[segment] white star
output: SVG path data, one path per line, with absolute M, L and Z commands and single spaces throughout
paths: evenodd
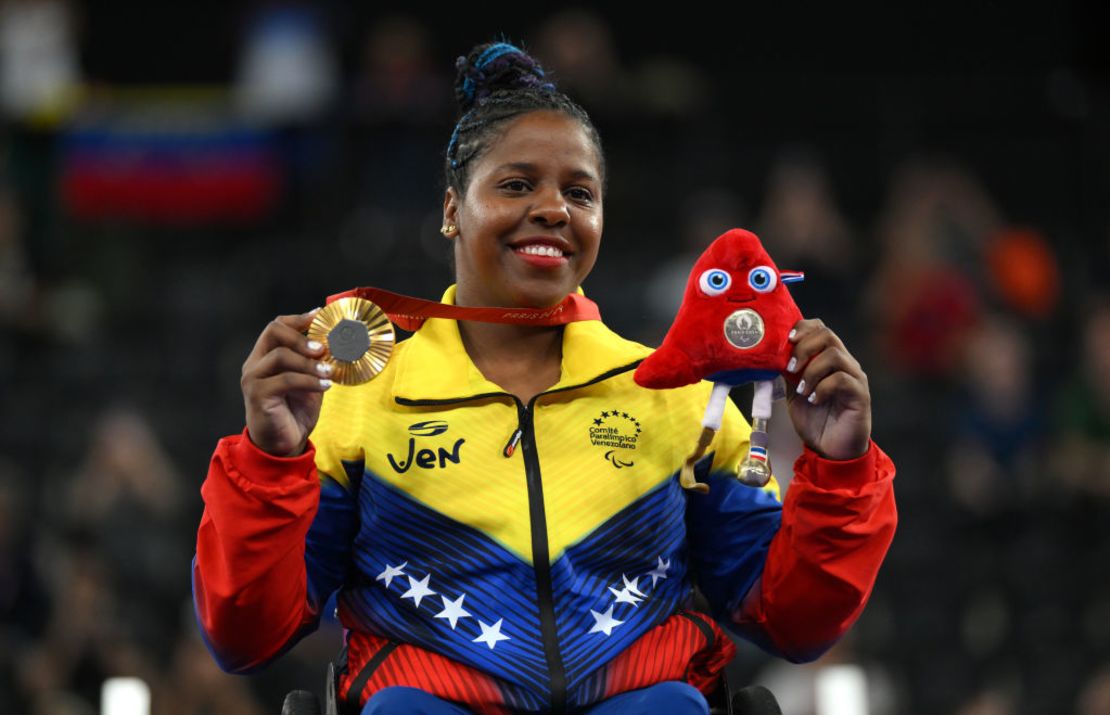
M 496 642 L 503 640 L 508 640 L 511 638 L 500 633 L 500 630 L 503 619 L 499 619 L 497 622 L 490 626 L 479 620 L 479 625 L 482 631 L 481 635 L 471 641 L 476 643 L 481 642 L 487 643 L 490 649 L 494 649 Z
M 387 564 L 385 570 L 375 578 L 379 581 L 384 580 L 386 589 L 390 587 L 392 579 L 404 574 L 403 570 L 407 565 L 407 561 L 399 566 L 395 567 Z
M 448 619 L 452 630 L 456 628 L 457 623 L 460 618 L 470 617 L 471 615 L 461 607 L 466 594 L 462 594 L 454 601 L 449 601 L 446 597 L 441 595 L 444 609 L 433 617 L 438 618 L 444 618 Z
M 638 604 L 642 599 L 632 594 L 627 587 L 619 591 L 613 587 L 609 587 L 609 589 L 616 597 L 616 603 L 628 603 L 634 605 Z
M 611 635 L 613 629 L 624 622 L 616 619 L 612 616 L 615 604 L 611 604 L 605 613 L 601 613 L 591 610 L 590 613 L 595 619 L 595 624 L 588 633 L 602 632 L 607 636 Z
M 658 579 L 664 579 L 668 578 L 666 574 L 671 564 L 670 560 L 664 561 L 663 557 L 658 557 L 658 563 L 657 568 L 647 574 L 652 577 L 652 586 L 654 587 Z
M 622 574 L 622 578 L 625 588 L 633 594 L 637 596 L 643 597 L 647 595 L 638 590 L 638 582 L 640 577 L 638 577 L 634 580 L 630 582 L 626 575 Z
M 412 598 L 417 608 L 418 608 L 423 597 L 437 594 L 428 587 L 430 576 L 429 572 L 424 578 L 418 581 L 411 576 L 407 576 L 410 588 L 400 597 L 405 598 Z

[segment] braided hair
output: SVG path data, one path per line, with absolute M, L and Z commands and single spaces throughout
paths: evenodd
M 504 42 L 477 45 L 466 57 L 460 56 L 456 62 L 455 94 L 460 114 L 448 145 L 445 158 L 445 182 L 462 196 L 465 192 L 470 165 L 486 151 L 493 140 L 508 121 L 533 111 L 546 110 L 560 112 L 579 121 L 597 150 L 602 182 L 605 175 L 605 166 L 600 137 L 585 110 L 556 88 L 536 59 L 514 45 Z

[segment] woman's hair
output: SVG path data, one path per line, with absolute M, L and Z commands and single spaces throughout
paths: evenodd
M 508 121 L 533 111 L 545 110 L 561 112 L 579 121 L 597 150 L 602 183 L 605 175 L 605 165 L 600 136 L 586 112 L 562 92 L 548 79 L 538 61 L 519 48 L 504 42 L 477 45 L 467 56 L 457 58 L 455 92 L 460 114 L 447 148 L 445 159 L 445 182 L 462 196 L 465 192 L 470 164 L 483 154 Z

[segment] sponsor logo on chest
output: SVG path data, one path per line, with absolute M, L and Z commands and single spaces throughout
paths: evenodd
M 409 426 L 409 437 L 406 454 L 399 457 L 387 452 L 388 462 L 395 472 L 402 474 L 414 466 L 424 470 L 445 468 L 448 462 L 460 465 L 462 447 L 465 442 L 465 438 L 457 438 L 449 448 L 441 442 L 430 443 L 426 438 L 433 438 L 442 435 L 448 431 L 448 422 L 440 420 L 415 423 Z

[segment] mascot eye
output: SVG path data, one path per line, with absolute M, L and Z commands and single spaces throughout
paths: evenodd
M 728 272 L 720 269 L 710 269 L 705 271 L 700 275 L 698 283 L 700 288 L 703 293 L 709 296 L 717 296 L 722 294 L 730 287 L 731 281 L 731 277 Z
M 756 291 L 762 293 L 766 293 L 771 291 L 776 287 L 777 279 L 775 272 L 770 267 L 764 266 L 760 266 L 753 269 L 749 272 L 748 281 L 750 286 Z

